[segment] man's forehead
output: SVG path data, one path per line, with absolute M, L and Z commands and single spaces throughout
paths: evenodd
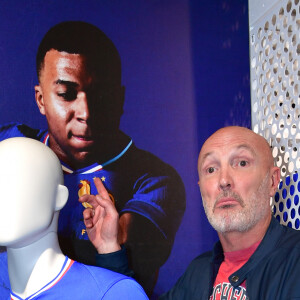
M 211 146 L 203 149 L 203 152 L 202 149 L 199 157 L 200 161 L 204 161 L 208 158 L 218 158 L 219 156 L 223 157 L 225 156 L 229 156 L 245 152 L 253 155 L 253 156 L 257 155 L 255 150 L 250 144 L 246 143 L 242 143 L 238 144 L 229 144 L 225 146 L 221 147 L 214 145 L 216 146 Z

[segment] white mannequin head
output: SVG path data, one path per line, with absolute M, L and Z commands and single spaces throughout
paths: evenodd
M 5 140 L 0 143 L 0 244 L 8 247 L 17 248 L 26 246 L 38 240 L 49 232 L 53 231 L 57 231 L 58 212 L 66 203 L 68 196 L 68 190 L 63 184 L 63 176 L 60 162 L 52 150 L 40 142 L 27 138 L 18 137 Z

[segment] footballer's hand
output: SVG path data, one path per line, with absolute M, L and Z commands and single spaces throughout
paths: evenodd
M 118 242 L 118 235 L 119 217 L 118 213 L 105 188 L 100 179 L 96 177 L 94 180 L 95 185 L 97 189 L 98 193 L 97 195 L 84 195 L 79 198 L 79 202 L 80 202 L 84 205 L 85 209 L 83 212 L 83 217 L 89 239 L 97 250 L 99 254 L 109 253 L 117 251 L 121 249 L 121 248 Z

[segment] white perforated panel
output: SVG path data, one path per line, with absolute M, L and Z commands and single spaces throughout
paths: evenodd
M 300 188 L 300 178 L 297 173 L 300 168 L 300 93 L 300 72 L 299 68 L 300 62 L 300 0 L 283 0 L 269 6 L 267 11 L 253 22 L 253 6 L 249 5 L 249 13 L 252 8 L 252 20 L 250 17 L 250 56 L 251 78 L 252 129 L 266 138 L 272 147 L 272 152 L 278 167 L 280 167 L 282 181 L 279 187 L 279 191 L 273 199 L 275 216 L 284 224 L 299 229 L 300 221 L 300 206 L 299 202 Z

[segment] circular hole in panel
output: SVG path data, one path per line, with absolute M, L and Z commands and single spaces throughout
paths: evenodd
M 284 162 L 287 163 L 289 162 L 289 152 L 286 152 L 284 155 Z M 285 138 L 286 138 L 286 137 L 285 136 Z
M 282 54 L 280 49 L 279 48 L 276 54 L 278 59 L 280 58 Z
M 284 119 L 281 119 L 279 122 L 279 129 L 282 130 L 284 129 L 285 125 Z
M 276 22 L 276 17 L 275 13 L 272 17 L 272 25 L 275 26 Z
M 286 9 L 287 9 L 287 12 L 290 12 L 292 5 L 291 1 L 288 1 Z
M 263 57 L 263 53 L 264 52 L 260 51 L 258 57 L 258 61 L 261 62 L 264 56 Z
M 296 52 L 297 50 L 297 55 L 299 55 L 300 51 L 300 44 L 297 45 L 297 49 Z
M 278 148 L 275 146 L 272 151 L 272 154 L 274 158 L 277 157 L 278 153 Z
M 275 97 L 279 96 L 278 95 L 278 87 L 275 87 L 273 92 Z
M 283 69 L 285 67 L 286 61 L 285 57 L 282 57 L 280 61 L 280 65 Z
M 265 128 L 266 124 L 265 120 L 261 120 L 260 125 L 261 130 L 263 131 Z
M 276 165 L 280 168 L 282 164 L 282 159 L 279 155 L 277 158 Z
M 287 87 L 287 82 L 284 80 L 282 83 L 282 91 L 285 91 Z
M 284 14 L 284 9 L 282 6 L 279 11 L 279 17 L 281 20 Z
M 292 161 L 290 163 L 289 161 L 288 168 L 289 173 L 292 173 L 294 170 L 294 164 Z
M 265 32 L 267 32 L 269 28 L 269 23 L 268 20 L 265 24 L 264 28 Z
M 268 37 L 269 41 L 272 41 L 273 37 L 273 31 L 269 31 L 268 33 Z
M 287 186 L 290 184 L 290 176 L 288 176 L 285 178 L 285 182 Z
M 280 106 L 282 106 L 282 110 L 284 116 L 285 115 L 288 113 L 288 108 L 286 104 Z M 280 103 L 283 103 L 283 101 L 281 102 L 280 100 Z
M 256 57 L 254 57 L 253 59 L 252 57 L 251 66 L 253 69 L 256 65 Z
M 294 8 L 291 13 L 292 18 L 293 22 L 296 16 L 296 11 Z
M 273 65 L 274 61 L 274 56 L 272 55 L 269 59 L 270 66 L 271 65 Z
M 270 103 L 272 95 L 271 93 L 272 92 L 268 93 L 267 98 L 267 102 Z M 273 110 L 275 109 L 272 109 L 272 106 L 271 109 Z
M 292 62 L 293 58 L 293 51 L 292 53 L 293 49 L 291 49 L 291 51 L 289 53 L 289 62 Z
M 296 195 L 295 194 L 294 201 L 295 206 L 298 206 L 299 202 L 299 197 L 300 196 Z
M 282 197 L 284 200 L 287 196 L 287 192 L 286 188 L 283 188 L 282 191 Z
M 270 79 L 271 75 L 271 70 L 268 70 L 266 74 L 266 78 L 269 79 Z M 273 80 L 274 82 L 274 77 Z
M 262 28 L 259 28 L 257 34 L 257 35 L 260 40 L 262 32 Z
M 300 0 L 295 0 L 294 2 L 296 6 L 298 5 L 299 1 Z
M 289 79 L 289 85 L 292 86 L 294 85 L 294 78 L 292 74 Z
M 293 32 L 293 28 L 291 24 L 288 28 L 288 37 L 292 37 L 291 36 Z
M 261 45 L 264 49 L 266 45 L 266 37 L 262 37 L 264 38 L 261 40 Z
M 282 44 L 285 40 L 285 36 L 284 32 L 281 31 L 279 35 L 279 40 Z
M 283 18 L 283 27 L 286 28 L 288 24 L 288 18 L 289 17 L 285 16 Z
M 270 129 L 268 128 L 266 128 L 265 133 L 265 138 L 268 139 L 269 139 L 270 135 Z
M 268 90 L 268 85 L 266 82 L 263 87 L 263 92 L 266 94 Z
M 262 70 L 265 71 L 267 66 L 267 61 L 265 60 L 262 64 Z
M 294 208 L 292 209 L 291 210 L 291 218 L 294 219 L 295 219 L 295 217 L 296 213 Z
M 273 73 L 276 74 L 278 70 L 278 63 L 275 63 L 273 66 Z
M 290 195 L 293 196 L 295 192 L 295 186 L 292 184 L 290 187 Z
M 283 218 L 284 222 L 287 222 L 288 218 L 288 214 L 285 210 L 285 212 L 283 212 Z
M 281 83 L 282 81 L 282 76 L 278 75 L 278 83 Z
M 255 133 L 258 133 L 258 124 L 255 124 L 253 130 Z
M 273 88 L 275 84 L 275 80 L 273 76 L 270 80 L 270 87 Z
M 289 72 L 288 67 L 286 67 L 285 72 L 285 76 L 289 76 Z
M 286 206 L 289 210 L 291 207 L 291 200 L 289 197 L 286 202 Z
M 289 42 L 287 42 L 289 41 L 285 42 L 284 47 L 284 51 L 286 54 L 289 50 Z
M 272 126 L 271 133 L 272 131 L 272 135 L 275 135 L 277 131 L 277 125 L 274 123 Z
M 296 183 L 298 179 L 298 173 L 294 173 L 293 176 L 293 181 Z
M 260 106 L 264 107 L 265 105 L 265 98 L 263 97 L 261 97 L 260 102 Z
M 299 66 L 298 61 L 296 58 L 293 63 L 293 71 L 296 71 L 298 68 L 298 64 Z
M 299 229 L 300 221 L 298 218 L 295 220 L 295 229 L 298 230 Z
M 270 109 L 266 106 L 264 109 L 264 116 L 268 116 L 269 110 Z
M 277 41 L 275 38 L 272 42 L 272 49 L 275 51 L 277 47 Z
M 294 135 L 295 135 L 297 129 L 295 124 L 294 123 L 291 127 L 291 134 Z
M 286 100 L 290 100 L 290 96 L 289 91 L 286 91 L 285 98 L 286 96 Z
M 272 115 L 269 115 L 267 119 L 268 125 L 272 125 L 273 121 L 273 119 Z
M 297 38 L 296 34 L 294 34 L 292 38 L 292 45 L 295 47 L 296 46 Z
M 297 96 L 299 92 L 298 88 L 298 84 L 295 84 L 293 88 L 293 92 L 294 96 Z
M 279 205 L 279 211 L 282 212 L 283 212 L 284 206 L 282 202 L 280 202 Z

